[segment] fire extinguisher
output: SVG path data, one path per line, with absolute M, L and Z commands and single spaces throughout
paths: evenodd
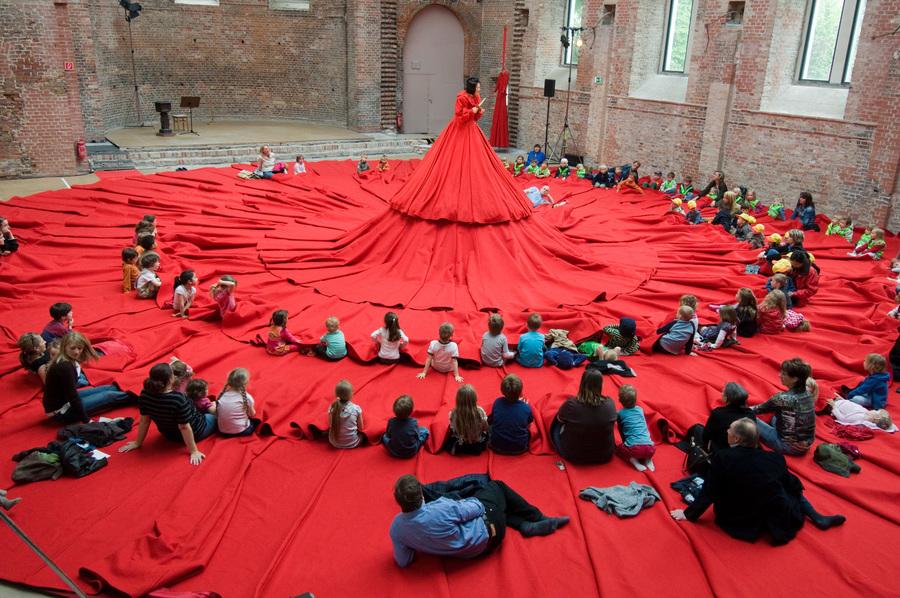
M 402 113 L 398 112 L 396 117 L 397 123 L 397 129 L 399 133 L 402 129 Z
M 80 160 L 84 160 L 86 157 L 86 146 L 84 140 L 78 140 L 75 145 L 76 149 L 77 158 Z

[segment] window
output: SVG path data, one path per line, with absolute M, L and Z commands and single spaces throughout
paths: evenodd
M 850 83 L 860 30 L 865 10 L 866 0 L 812 0 L 807 27 L 799 77 L 800 81 L 825 83 L 837 85 Z
M 668 73 L 684 73 L 687 63 L 693 4 L 693 0 L 671 0 L 669 10 L 662 70 Z
M 577 42 L 580 38 L 580 32 L 571 33 L 571 28 L 580 28 L 582 25 L 582 12 L 583 0 L 568 0 L 567 7 L 565 25 L 568 29 L 563 34 L 567 41 L 564 44 L 564 64 L 568 64 L 577 65 L 578 61 L 579 46 Z
M 219 0 L 174 0 L 175 4 L 199 5 L 218 6 L 219 4 Z
M 310 8 L 309 0 L 268 0 L 269 8 L 275 10 L 293 10 L 308 11 Z

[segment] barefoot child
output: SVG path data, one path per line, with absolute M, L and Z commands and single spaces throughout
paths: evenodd
M 621 458 L 629 461 L 638 471 L 656 471 L 651 457 L 655 454 L 655 447 L 649 433 L 644 413 L 641 407 L 636 405 L 637 397 L 636 389 L 630 383 L 620 386 L 619 393 L 619 398 L 622 408 L 617 413 L 617 426 L 623 442 L 616 446 L 616 454 Z
M 450 339 L 454 331 L 452 324 L 445 322 L 439 326 L 439 340 L 432 341 L 428 349 L 428 355 L 422 372 L 417 374 L 417 378 L 425 378 L 429 367 L 433 367 L 436 371 L 446 373 L 453 371 L 455 380 L 461 384 L 464 380 L 459 376 L 458 367 L 458 345 Z

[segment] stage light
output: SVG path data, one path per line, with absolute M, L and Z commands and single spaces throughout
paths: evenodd
M 125 19 L 130 22 L 131 20 L 140 16 L 139 11 L 142 10 L 142 6 L 138 3 L 134 2 L 130 2 L 127 0 L 119 0 L 119 5 L 125 9 L 126 13 Z
M 582 38 L 580 36 L 576 41 L 576 46 L 580 48 L 581 47 L 583 46 L 584 42 Z

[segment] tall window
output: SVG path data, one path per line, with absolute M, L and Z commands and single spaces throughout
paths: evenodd
M 836 85 L 850 83 L 860 30 L 865 10 L 866 0 L 812 0 L 799 78 L 801 81 L 822 82 Z
M 582 27 L 582 12 L 583 0 L 568 0 L 567 4 L 566 19 L 566 28 L 578 28 Z M 569 29 L 563 34 L 568 36 L 568 46 L 565 47 L 564 56 L 564 64 L 570 64 L 577 65 L 578 59 L 579 48 L 576 43 L 579 38 L 580 32 L 571 34 Z
M 663 72 L 684 73 L 687 62 L 687 53 L 690 34 L 693 0 L 671 0 L 670 2 L 666 32 L 666 41 L 662 68 Z

